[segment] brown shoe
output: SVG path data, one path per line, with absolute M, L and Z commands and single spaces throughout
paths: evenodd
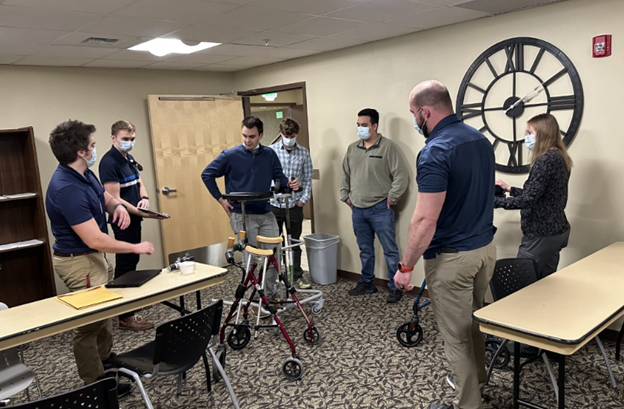
M 123 330 L 127 330 L 140 331 L 150 329 L 154 327 L 154 324 L 150 322 L 145 321 L 140 317 L 135 315 L 124 319 L 119 319 L 119 328 Z

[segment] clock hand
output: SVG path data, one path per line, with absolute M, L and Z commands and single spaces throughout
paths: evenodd
M 543 90 L 544 86 L 543 84 L 540 84 L 534 88 L 530 93 L 526 95 L 522 98 L 518 100 L 510 106 L 504 111 L 505 114 L 520 104 L 529 100 L 536 96 L 537 94 Z

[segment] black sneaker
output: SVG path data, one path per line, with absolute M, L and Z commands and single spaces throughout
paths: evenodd
M 349 296 L 357 296 L 376 293 L 378 290 L 374 284 L 373 282 L 369 283 L 358 282 L 357 286 L 354 288 L 348 291 Z
M 452 404 L 433 403 L 429 405 L 428 409 L 452 409 L 454 408 Z
M 446 379 L 447 384 L 452 388 L 450 389 L 456 390 L 456 387 L 453 378 L 452 374 L 448 373 L 450 374 L 447 374 Z
M 124 397 L 130 393 L 132 389 L 132 385 L 127 383 L 118 382 L 117 389 L 117 394 L 118 398 Z
M 390 290 L 390 291 L 387 297 L 387 303 L 397 303 L 401 300 L 402 296 L 402 291 L 396 289 L 394 290 Z

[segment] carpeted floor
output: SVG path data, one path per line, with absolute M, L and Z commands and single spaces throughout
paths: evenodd
M 290 311 L 282 315 L 287 330 L 295 342 L 305 373 L 300 381 L 287 381 L 281 373 L 282 362 L 290 356 L 288 348 L 282 336 L 276 337 L 272 330 L 265 330 L 244 349 L 235 352 L 228 347 L 226 369 L 242 408 L 427 408 L 430 403 L 437 401 L 450 402 L 454 394 L 445 381 L 447 372 L 442 343 L 430 307 L 421 311 L 421 324 L 424 331 L 424 340 L 414 348 L 401 347 L 396 339 L 396 327 L 410 317 L 413 298 L 405 298 L 397 305 L 386 305 L 384 291 L 365 297 L 350 297 L 345 294 L 355 283 L 340 280 L 335 285 L 315 287 L 324 291 L 325 304 L 320 314 L 311 315 L 323 338 L 320 345 L 310 347 L 303 342 L 304 321 L 298 312 Z M 624 408 L 624 364 L 611 361 L 618 385 L 616 390 L 610 388 L 605 367 L 596 345 L 592 342 L 567 361 L 567 408 Z M 45 397 L 80 386 L 71 350 L 71 333 L 64 333 L 31 344 L 25 352 L 25 362 L 37 375 Z M 188 373 L 182 396 L 176 396 L 175 377 L 157 377 L 144 383 L 156 408 L 231 408 L 232 404 L 223 383 L 214 384 L 212 393 L 207 393 L 202 361 Z M 527 366 L 523 374 L 522 395 L 541 405 L 556 407 L 554 395 L 542 361 Z M 483 406 L 487 409 L 511 408 L 512 372 L 508 369 L 495 371 L 485 394 L 489 401 Z M 114 350 L 120 352 L 152 340 L 154 330 L 139 333 L 116 330 Z M 202 292 L 204 303 L 213 298 L 231 299 L 240 275 L 229 274 L 224 284 Z M 162 304 L 141 312 L 145 319 L 159 324 L 175 317 L 178 313 Z M 139 408 L 144 407 L 136 387 L 129 396 L 119 400 L 122 408 Z M 605 346 L 610 357 L 614 357 L 614 345 L 606 342 Z M 194 307 L 194 296 L 187 296 L 187 307 Z M 25 401 L 25 394 L 15 396 L 14 403 Z M 305 308 L 309 312 L 312 306 L 308 303 Z

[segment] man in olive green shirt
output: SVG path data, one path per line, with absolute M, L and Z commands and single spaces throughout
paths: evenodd
M 351 207 L 353 228 L 359 247 L 362 266 L 361 276 L 357 286 L 348 292 L 353 297 L 377 292 L 374 282 L 375 276 L 374 272 L 375 260 L 374 238 L 376 233 L 383 247 L 387 268 L 388 285 L 390 292 L 386 302 L 395 303 L 401 299 L 402 292 L 395 287 L 393 279 L 400 258 L 395 235 L 395 212 L 394 207 L 408 187 L 408 171 L 396 145 L 378 132 L 379 113 L 375 109 L 367 108 L 358 113 L 357 129 L 358 141 L 350 144 L 343 161 L 343 169 L 340 188 L 341 200 Z

